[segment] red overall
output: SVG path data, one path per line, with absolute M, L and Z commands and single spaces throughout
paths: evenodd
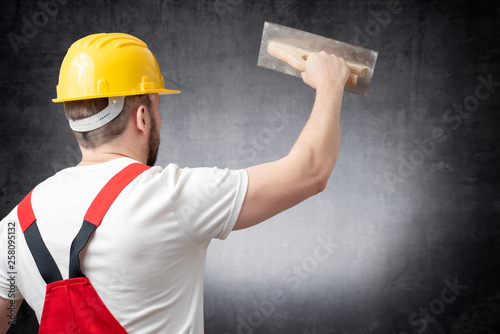
M 31 191 L 18 206 L 18 218 L 27 243 L 41 275 L 47 284 L 45 301 L 40 324 L 39 333 L 48 334 L 69 334 L 126 333 L 126 331 L 108 310 L 89 281 L 80 270 L 79 253 L 86 245 L 91 235 L 100 224 L 108 209 L 119 194 L 128 184 L 149 167 L 138 163 L 134 163 L 126 167 L 109 180 L 93 201 L 85 215 L 82 226 L 71 245 L 70 251 L 69 278 L 63 280 L 57 265 L 43 242 L 36 223 L 36 219 L 31 204 Z

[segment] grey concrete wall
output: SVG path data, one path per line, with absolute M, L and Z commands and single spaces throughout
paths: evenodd
M 241 168 L 286 156 L 307 119 L 315 93 L 299 79 L 256 67 L 263 21 L 275 22 L 376 50 L 380 53 L 368 97 L 345 93 L 342 114 L 342 151 L 325 192 L 252 229 L 233 233 L 225 242 L 214 241 L 209 250 L 206 271 L 205 311 L 206 333 L 384 333 L 499 333 L 500 302 L 499 273 L 499 171 L 500 7 L 496 1 L 305 1 L 283 0 L 112 1 L 28 0 L 2 3 L 1 19 L 0 72 L 1 119 L 0 126 L 0 216 L 5 216 L 35 185 L 62 168 L 78 164 L 80 155 L 60 106 L 53 103 L 60 64 L 71 42 L 95 32 L 126 32 L 145 40 L 157 57 L 168 87 L 182 90 L 182 95 L 165 97 L 160 108 L 163 119 L 159 165 L 174 162 L 182 166 L 211 166 Z M 28 307 L 23 308 L 12 333 L 36 332 L 36 322 Z M 43 3 L 58 4 L 44 8 Z

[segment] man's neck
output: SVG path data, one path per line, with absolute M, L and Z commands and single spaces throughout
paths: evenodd
M 94 165 L 103 163 L 114 160 L 119 158 L 126 157 L 136 160 L 142 163 L 146 163 L 146 158 L 141 156 L 139 153 L 126 147 L 121 146 L 119 150 L 114 147 L 109 147 L 103 146 L 93 149 L 88 149 L 80 147 L 82 154 L 82 159 L 78 166 L 83 166 Z
M 93 155 L 93 156 L 84 155 L 83 154 L 81 162 L 76 166 L 84 166 L 100 164 L 117 159 L 123 157 L 127 157 L 126 155 L 114 154 L 108 154 L 106 155 L 101 155 L 97 156 Z
M 94 148 L 84 148 L 80 145 L 80 149 L 82 153 L 82 161 L 78 164 L 79 166 L 100 164 L 123 157 L 127 157 L 145 164 L 147 163 L 148 147 L 148 138 L 134 127 L 134 123 L 130 121 L 127 127 L 122 134 L 109 141 Z

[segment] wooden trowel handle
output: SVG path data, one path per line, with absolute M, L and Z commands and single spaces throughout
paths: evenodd
M 308 56 L 311 52 L 307 50 L 301 49 L 291 45 L 275 41 L 271 41 L 268 46 L 268 53 L 274 57 L 288 64 L 297 70 L 304 73 L 306 69 L 305 64 Z M 346 63 L 350 70 L 350 75 L 346 83 L 346 84 L 351 86 L 355 86 L 359 77 L 363 78 L 366 76 L 367 68 L 350 62 L 346 61 Z
M 288 64 L 298 71 L 303 72 L 306 70 L 305 63 L 310 52 L 295 47 L 290 45 L 274 41 L 271 41 L 268 46 L 268 53 L 274 57 Z

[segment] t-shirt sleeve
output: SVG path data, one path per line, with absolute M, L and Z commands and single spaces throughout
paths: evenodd
M 23 237 L 19 226 L 14 219 L 14 211 L 6 217 L 0 221 L 0 297 L 11 300 L 19 300 L 24 298 L 17 288 L 16 282 L 17 268 L 17 260 L 18 256 L 17 251 L 18 236 Z
M 212 238 L 225 239 L 233 228 L 238 217 L 247 191 L 248 177 L 245 170 L 234 170 L 214 168 L 181 168 L 171 163 L 163 172 L 162 183 L 165 189 L 170 192 L 174 207 L 176 217 L 184 232 L 191 241 L 197 245 L 207 245 Z

